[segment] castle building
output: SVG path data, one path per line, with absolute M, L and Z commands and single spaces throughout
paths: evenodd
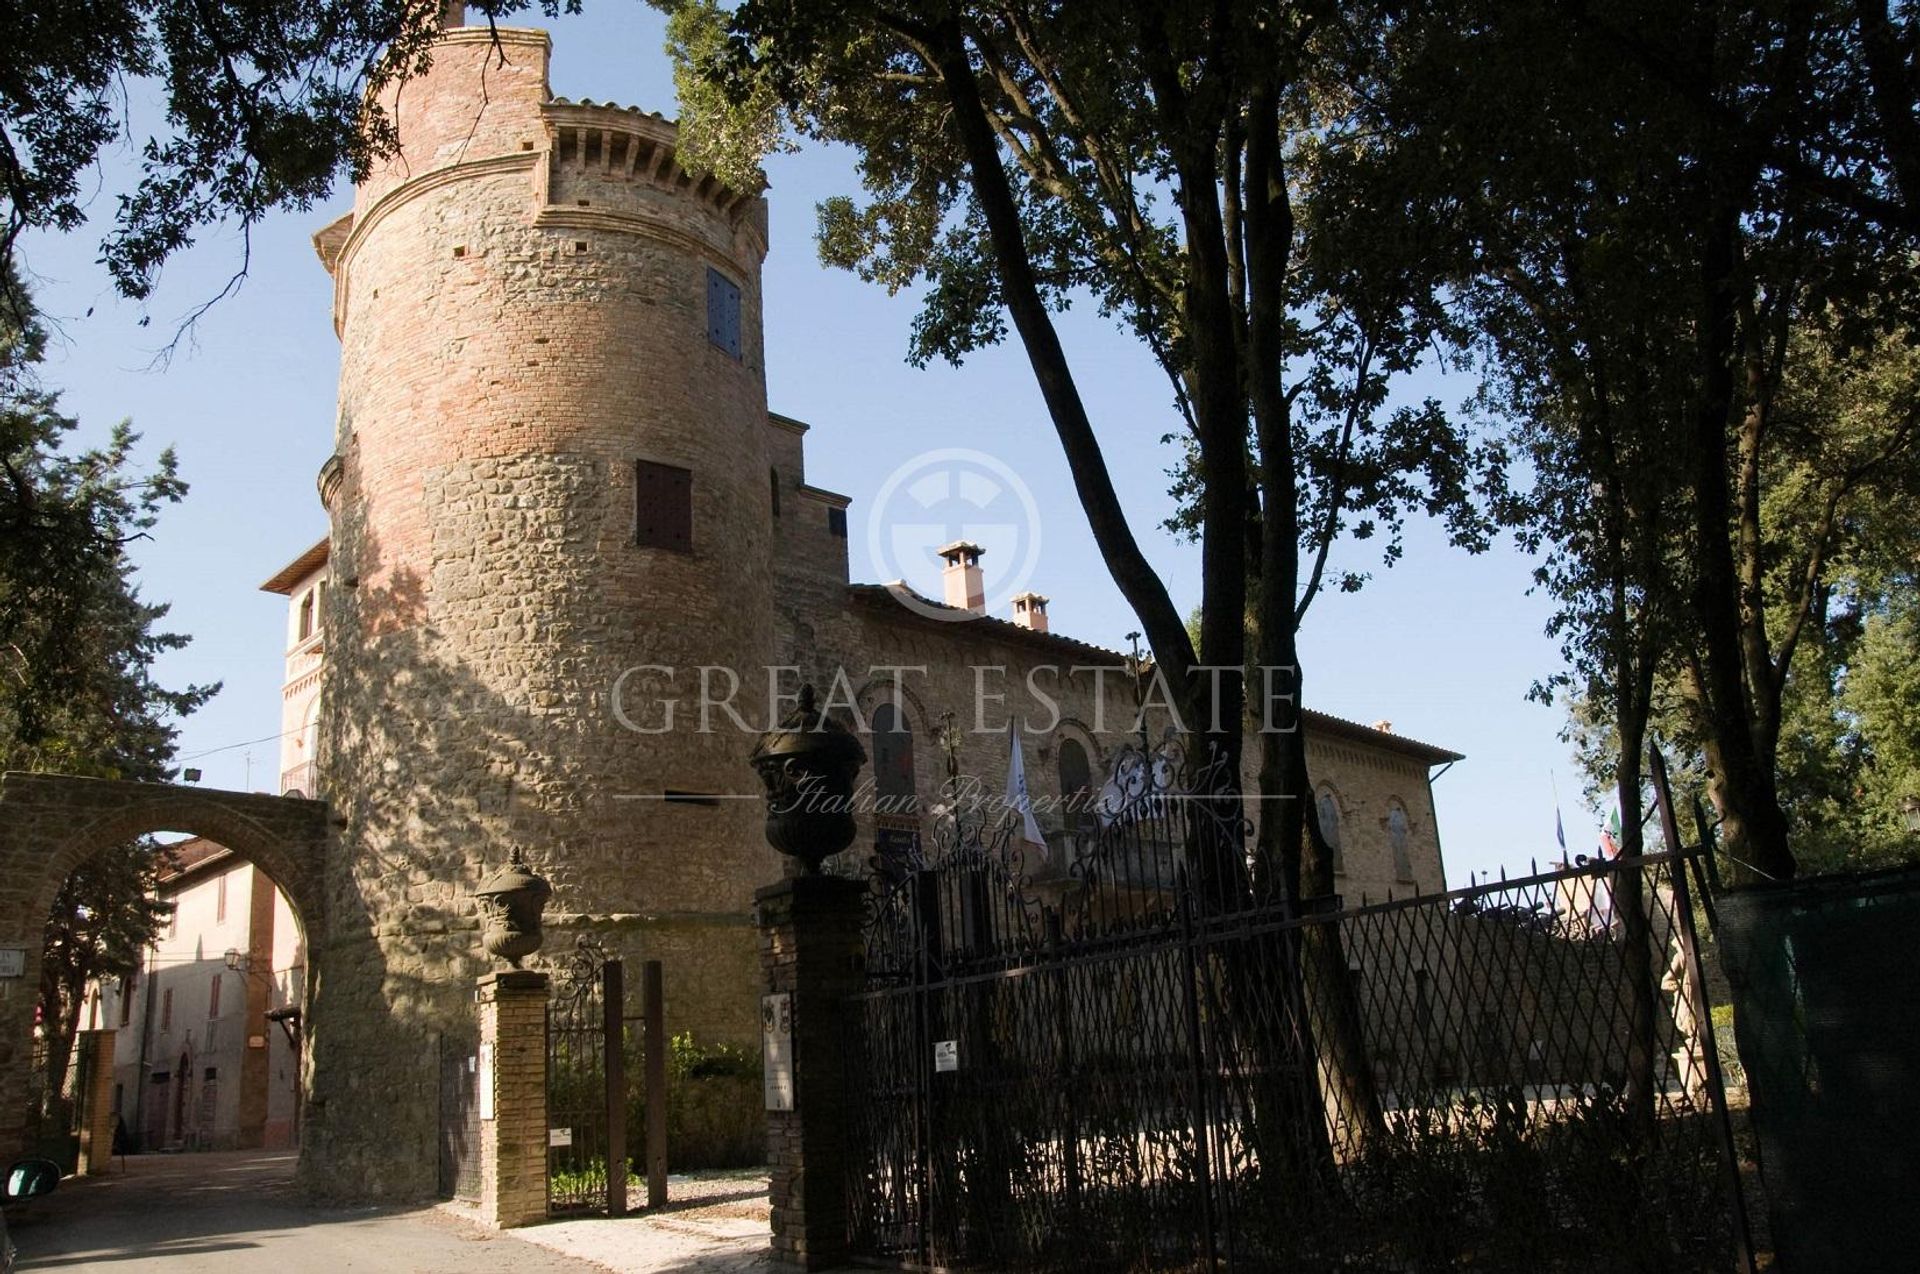
M 339 843 L 326 874 L 327 939 L 311 958 L 325 1006 L 313 1020 L 307 1183 L 323 1194 L 416 1196 L 434 1187 L 441 1061 L 470 1049 L 472 983 L 485 969 L 471 891 L 518 847 L 552 884 L 546 958 L 589 936 L 617 955 L 664 961 L 669 1030 L 736 1042 L 756 1041 L 759 970 L 751 894 L 787 870 L 762 836 L 763 806 L 746 759 L 757 732 L 808 682 L 865 731 L 878 808 L 863 809 L 855 859 L 923 837 L 946 774 L 1005 775 L 1009 717 L 1021 720 L 1033 792 L 1054 797 L 1098 787 L 1117 749 L 1134 738 L 1135 691 L 1120 655 L 1058 632 L 1040 593 L 989 597 L 979 543 L 944 543 L 940 602 L 906 585 L 850 582 L 848 499 L 807 481 L 802 423 L 767 410 L 759 269 L 768 244 L 765 202 L 681 166 L 675 125 L 657 115 L 553 95 L 544 31 L 451 28 L 435 45 L 430 72 L 394 91 L 400 150 L 359 185 L 352 212 L 316 234 L 342 350 L 336 448 L 319 479 L 330 535 L 266 584 L 290 603 L 284 785 L 331 802 Z M 1457 754 L 1364 726 L 1310 714 L 1306 726 L 1323 822 L 1336 836 L 1352 893 L 1444 887 L 1428 773 Z M 1050 812 L 1048 840 L 1075 830 Z

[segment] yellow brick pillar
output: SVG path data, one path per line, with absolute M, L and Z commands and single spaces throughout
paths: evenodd
M 478 980 L 480 1072 L 480 1151 L 482 1220 L 497 1228 L 512 1228 L 545 1220 L 547 1212 L 548 1132 L 546 1057 L 546 1014 L 550 982 L 545 974 L 521 970 L 500 970 Z
M 114 1113 L 112 1105 L 116 1032 L 112 1028 L 78 1031 L 74 1061 L 81 1083 L 75 1092 L 79 1107 L 79 1148 L 75 1173 L 79 1176 L 99 1175 L 108 1172 L 113 1152 Z

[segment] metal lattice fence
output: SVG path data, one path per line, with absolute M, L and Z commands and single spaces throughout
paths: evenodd
M 1373 906 L 1300 908 L 1266 894 L 1271 875 L 1247 855 L 1239 817 L 1171 762 L 1151 761 L 1132 802 L 1064 863 L 1033 873 L 1006 839 L 948 825 L 925 860 L 880 864 L 867 954 L 870 984 L 854 1006 L 854 1241 L 861 1255 L 973 1269 L 1727 1269 L 1734 1252 L 1720 1095 L 1703 1062 L 1708 1030 L 1684 891 L 1674 891 L 1674 856 L 1654 856 Z

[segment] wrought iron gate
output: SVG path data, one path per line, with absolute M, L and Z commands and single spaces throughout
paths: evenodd
M 442 1034 L 440 1041 L 440 1133 L 438 1163 L 439 1191 L 441 1196 L 476 1203 L 481 1196 L 478 1050 L 475 1040 L 467 1034 Z
M 1133 757 L 1125 798 L 1062 864 L 1031 860 L 1006 840 L 950 821 L 925 859 L 879 863 L 868 940 L 868 989 L 852 1003 L 853 1239 L 859 1255 L 958 1269 L 1552 1268 L 1726 1269 L 1733 1252 L 1720 1091 L 1702 1061 L 1712 1044 L 1682 876 L 1666 855 L 1355 909 L 1295 908 L 1248 849 L 1238 804 L 1171 753 Z
M 597 1211 L 616 1216 L 625 1214 L 626 1182 L 623 967 L 589 939 L 582 939 L 555 970 L 547 1033 L 548 1119 L 549 1128 L 548 1207 L 550 1215 Z

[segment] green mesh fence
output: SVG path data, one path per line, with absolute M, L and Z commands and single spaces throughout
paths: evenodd
M 1816 879 L 1725 895 L 1719 899 L 1719 937 L 1734 995 L 1736 1036 L 1747 1078 L 1780 1267 L 1790 1271 L 1920 1269 L 1920 986 L 1920 869 L 1907 868 L 1861 876 Z

